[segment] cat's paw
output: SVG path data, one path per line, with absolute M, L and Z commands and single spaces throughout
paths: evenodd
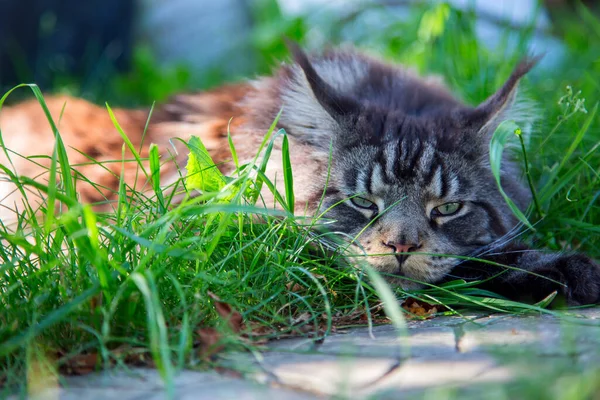
M 579 305 L 594 304 L 600 303 L 600 265 L 585 255 L 579 254 L 562 256 L 556 260 L 556 268 L 563 276 L 566 287 L 563 287 L 563 293 L 566 298 L 567 304 L 571 306 Z

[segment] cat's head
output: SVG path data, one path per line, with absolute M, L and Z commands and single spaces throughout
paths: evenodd
M 354 239 L 355 250 L 371 255 L 367 259 L 370 264 L 406 287 L 419 287 L 409 280 L 433 282 L 443 279 L 460 260 L 442 255 L 466 255 L 502 237 L 516 222 L 499 191 L 489 165 L 489 143 L 493 132 L 500 122 L 510 116 L 519 79 L 534 65 L 535 61 L 525 60 L 519 64 L 503 86 L 478 107 L 465 106 L 436 82 L 419 78 L 402 68 L 388 65 L 353 53 L 335 53 L 309 58 L 298 47 L 291 45 L 296 64 L 288 70 L 288 91 L 283 91 L 284 107 L 283 123 L 291 134 L 325 152 L 331 151 L 331 165 L 321 210 L 332 231 L 343 233 L 346 238 Z M 528 196 L 513 165 L 507 161 L 503 167 L 502 186 L 521 208 L 527 205 Z

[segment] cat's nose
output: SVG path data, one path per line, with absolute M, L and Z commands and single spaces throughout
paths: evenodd
M 394 253 L 405 253 L 412 252 L 417 250 L 422 246 L 413 244 L 407 244 L 403 241 L 401 242 L 383 242 L 384 245 L 394 250 Z M 404 265 L 403 264 L 410 255 L 408 254 L 396 254 L 395 256 L 400 266 Z
M 416 251 L 421 246 L 414 244 L 407 244 L 399 242 L 385 242 L 384 245 L 394 250 L 395 253 L 403 253 Z

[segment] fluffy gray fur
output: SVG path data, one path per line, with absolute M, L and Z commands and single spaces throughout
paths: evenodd
M 516 91 L 519 81 L 535 64 L 538 59 L 525 59 L 517 65 L 508 79 L 493 95 L 476 107 L 465 105 L 436 80 L 420 78 L 403 67 L 387 64 L 351 51 L 333 51 L 309 57 L 295 45 L 290 44 L 295 63 L 282 67 L 268 94 L 271 101 L 270 115 L 261 108 L 260 114 L 272 117 L 283 106 L 283 112 L 278 125 L 285 128 L 300 152 L 292 155 L 295 176 L 311 176 L 311 185 L 296 186 L 297 197 L 308 201 L 310 211 L 328 221 L 326 228 L 351 241 L 356 251 L 369 254 L 368 262 L 392 281 L 406 288 L 420 287 L 420 282 L 439 282 L 452 277 L 462 268 L 463 275 L 478 279 L 495 272 L 494 268 L 483 269 L 469 263 L 468 269 L 459 259 L 435 254 L 464 255 L 497 254 L 498 247 L 505 245 L 516 231 L 517 220 L 502 197 L 491 171 L 488 152 L 491 137 L 498 124 L 514 116 Z M 580 285 L 580 293 L 569 298 L 570 303 L 595 302 L 600 296 L 600 273 L 597 265 L 586 257 L 565 261 L 571 271 L 578 271 L 590 284 Z M 519 168 L 508 159 L 503 162 L 501 180 L 504 191 L 523 211 L 530 201 L 529 192 L 521 181 Z M 557 256 L 537 253 L 521 258 L 517 255 L 502 260 L 518 267 L 543 271 L 560 268 Z M 325 163 L 331 150 L 331 168 L 314 168 L 315 163 Z M 514 283 L 525 284 L 522 274 L 512 274 Z M 500 293 L 510 284 L 500 279 L 500 287 L 493 287 Z M 308 147 L 313 161 L 305 156 Z M 571 260 L 578 266 L 572 269 Z
M 467 254 L 503 236 L 516 222 L 499 192 L 490 169 L 488 151 L 490 135 L 499 122 L 509 116 L 518 80 L 533 64 L 527 61 L 520 64 L 506 84 L 479 107 L 473 108 L 464 105 L 436 81 L 422 79 L 404 68 L 391 66 L 353 52 L 331 52 L 310 59 L 295 47 L 296 64 L 283 69 L 280 95 L 284 110 L 280 122 L 294 138 L 325 153 L 333 149 L 328 187 L 325 191 L 324 175 L 312 189 L 316 197 L 324 191 L 325 195 L 321 210 L 329 209 L 323 217 L 332 222 L 328 228 L 356 239 L 356 248 L 372 255 L 368 261 L 380 271 L 390 275 L 428 282 L 440 281 L 456 264 L 457 259 L 424 254 L 398 255 L 400 249 L 418 253 Z M 510 196 L 522 207 L 527 206 L 528 196 L 512 165 L 506 163 L 503 172 L 504 186 Z M 454 202 L 460 203 L 460 211 L 448 216 L 432 216 L 435 207 Z M 373 203 L 374 207 L 364 209 L 351 200 L 355 195 Z M 415 287 L 410 281 L 402 279 L 401 283 L 407 287 Z

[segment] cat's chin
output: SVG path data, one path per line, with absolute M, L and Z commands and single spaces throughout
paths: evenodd
M 393 287 L 400 287 L 401 289 L 409 291 L 422 289 L 426 287 L 424 284 L 408 279 L 401 277 L 386 277 L 386 281 Z
M 419 255 L 413 255 L 401 265 L 391 256 L 373 256 L 369 257 L 369 265 L 376 271 L 393 287 L 399 287 L 405 290 L 416 290 L 428 287 L 427 283 L 438 282 L 441 278 L 438 274 L 447 268 L 432 268 L 430 260 L 423 256 Z
M 393 288 L 400 288 L 404 290 L 416 290 L 426 288 L 427 286 L 425 282 L 430 281 L 423 277 L 422 270 L 413 268 L 406 264 L 401 267 L 397 265 L 371 265 L 375 270 L 379 272 L 389 285 Z

